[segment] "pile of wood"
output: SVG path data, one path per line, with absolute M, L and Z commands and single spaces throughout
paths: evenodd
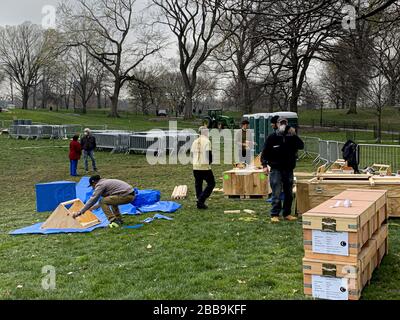
M 303 261 L 304 285 L 304 293 L 315 298 L 334 300 L 359 300 L 363 289 L 370 282 L 373 273 L 388 252 L 387 195 L 387 190 L 367 190 L 349 189 L 316 207 L 303 215 L 304 247 L 305 255 Z M 350 206 L 345 204 L 345 200 L 351 200 Z
M 185 199 L 187 195 L 188 189 L 187 185 L 181 185 L 179 186 L 175 186 L 175 187 L 171 196 L 171 199 L 178 200 Z

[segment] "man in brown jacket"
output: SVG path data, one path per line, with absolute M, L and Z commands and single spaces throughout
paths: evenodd
M 135 199 L 135 193 L 133 187 L 127 183 L 123 181 L 115 179 L 103 179 L 98 175 L 90 177 L 89 182 L 90 186 L 94 189 L 94 193 L 81 210 L 73 215 L 74 219 L 93 207 L 100 197 L 103 197 L 99 204 L 110 222 L 110 227 L 117 227 L 123 224 L 122 216 L 117 206 L 130 203 Z

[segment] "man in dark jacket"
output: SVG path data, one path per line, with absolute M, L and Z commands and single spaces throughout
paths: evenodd
M 304 142 L 298 137 L 294 128 L 289 127 L 287 119 L 281 118 L 278 121 L 278 129 L 268 137 L 265 143 L 261 158 L 265 173 L 269 174 L 269 178 L 272 190 L 272 199 L 271 222 L 279 222 L 279 216 L 282 209 L 284 219 L 290 221 L 298 219 L 290 215 L 293 199 L 292 191 L 294 178 L 293 171 L 296 165 L 296 155 L 298 151 L 304 149 Z M 284 194 L 283 207 L 280 198 L 282 189 Z M 268 166 L 271 167 L 270 173 Z
M 84 131 L 84 137 L 82 137 L 81 142 L 81 146 L 83 151 L 84 161 L 84 165 L 86 173 L 88 172 L 88 158 L 90 158 L 92 162 L 92 166 L 94 171 L 97 171 L 96 162 L 94 156 L 94 151 L 96 147 L 96 141 L 95 137 L 91 134 L 91 130 L 87 128 Z

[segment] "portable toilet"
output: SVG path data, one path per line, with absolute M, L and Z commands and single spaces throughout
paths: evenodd
M 268 135 L 268 123 L 267 123 L 270 116 L 270 113 L 261 113 L 257 114 L 259 118 L 258 119 L 259 124 L 258 141 L 256 141 L 257 144 L 255 148 L 255 153 L 257 154 L 261 153 L 266 139 Z

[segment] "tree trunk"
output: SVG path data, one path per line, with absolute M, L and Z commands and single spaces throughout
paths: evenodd
M 377 136 L 377 140 L 376 142 L 380 144 L 382 141 L 382 112 L 381 107 L 378 107 L 378 119 Z
M 276 85 L 274 84 L 269 95 L 269 106 L 268 111 L 269 113 L 273 113 L 274 111 L 274 104 L 276 88 Z
M 32 108 L 35 109 L 36 109 L 36 104 L 37 90 L 37 86 L 35 83 L 33 94 L 33 101 Z
M 193 109 L 192 111 L 193 105 L 193 94 L 191 90 L 187 90 L 185 96 L 186 98 L 184 110 L 184 118 L 185 120 L 193 118 Z
M 357 92 L 353 92 L 351 95 L 350 100 L 349 109 L 347 113 L 348 114 L 357 114 L 357 99 L 358 95 Z
M 101 109 L 101 98 L 102 98 L 101 94 L 101 90 L 99 90 L 97 96 L 97 108 L 100 109 Z
M 29 89 L 28 87 L 24 87 L 23 90 L 23 92 L 22 97 L 23 95 L 22 109 L 26 110 L 28 109 L 29 93 Z
M 109 116 L 112 117 L 118 118 L 119 117 L 118 110 L 118 104 L 120 92 L 120 83 L 119 79 L 115 81 L 114 86 L 114 92 L 112 96 L 110 98 L 112 104 L 111 106 L 111 110 Z
M 13 81 L 11 77 L 10 78 L 10 82 L 11 98 L 12 104 L 15 105 L 14 100 L 14 96 Z
M 291 97 L 290 100 L 289 111 L 297 113 L 298 111 L 298 104 L 299 94 L 297 92 L 293 92 Z
M 82 114 L 86 114 L 87 112 L 87 101 L 84 100 L 86 99 L 82 100 Z
M 391 83 L 390 86 L 390 91 L 389 100 L 388 102 L 389 106 L 395 106 L 396 104 L 396 86 L 397 88 L 396 84 Z
M 74 88 L 73 103 L 73 109 L 75 114 L 76 110 L 76 99 L 77 101 L 76 97 L 77 95 L 76 92 L 76 88 Z

